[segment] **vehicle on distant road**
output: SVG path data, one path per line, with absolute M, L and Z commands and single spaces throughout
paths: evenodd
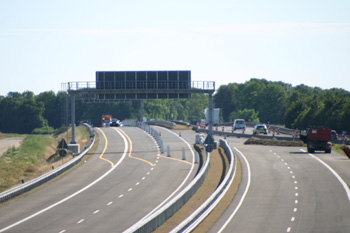
M 331 133 L 331 138 L 334 139 L 338 139 L 338 135 L 336 131 L 334 130 L 332 130 Z
M 107 119 L 103 121 L 102 126 L 105 127 L 111 126 L 110 125 L 110 123 L 111 121 Z
M 219 117 L 220 109 L 218 108 L 214 108 L 213 111 L 213 115 L 212 122 L 213 120 L 212 124 L 214 125 L 218 125 L 219 123 Z M 207 107 L 204 112 L 205 116 L 206 125 L 209 125 L 209 110 Z
M 268 130 L 266 125 L 264 124 L 257 124 L 254 126 L 253 133 L 254 135 L 261 134 L 268 134 Z
M 246 124 L 244 119 L 235 119 L 233 123 L 233 126 L 234 130 L 239 129 L 244 129 L 246 128 Z
M 122 125 L 121 124 L 120 120 L 116 119 L 118 118 L 113 118 L 111 122 L 110 121 L 110 126 L 118 127 Z
M 326 153 L 331 153 L 331 147 L 332 145 L 330 141 L 332 136 L 331 129 L 319 128 L 309 128 L 309 129 L 301 131 L 300 135 L 300 139 L 305 143 L 307 144 L 307 149 L 308 153 L 314 153 L 316 149 L 317 150 L 322 150 Z
M 102 127 L 106 127 L 110 126 L 110 123 L 112 119 L 112 115 L 106 115 L 102 114 L 101 121 L 102 121 L 101 125 Z

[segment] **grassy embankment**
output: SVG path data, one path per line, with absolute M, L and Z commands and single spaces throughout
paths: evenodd
M 69 143 L 66 136 L 71 137 L 71 130 L 58 135 L 20 135 L 24 138 L 20 147 L 17 149 L 13 147 L 9 149 L 0 159 L 0 192 L 20 184 L 23 178 L 25 182 L 41 175 L 51 170 L 52 166 L 57 167 L 72 159 L 72 155 L 69 153 L 63 158 L 60 157 L 57 150 L 58 143 L 63 137 Z M 81 150 L 86 146 L 89 141 L 89 133 L 85 127 L 81 126 L 76 128 L 76 140 L 80 145 Z

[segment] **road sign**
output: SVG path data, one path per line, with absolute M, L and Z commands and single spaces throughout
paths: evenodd
M 67 151 L 63 149 L 61 149 L 59 150 L 59 154 L 61 157 L 65 157 L 67 155 Z
M 204 142 L 204 144 L 206 144 L 210 145 L 214 144 L 214 140 L 213 136 L 208 134 Z
M 215 144 L 213 136 L 208 134 L 204 142 L 205 148 L 206 146 L 206 151 L 208 152 L 212 152 L 214 148 L 214 144 Z
M 60 140 L 58 147 L 57 145 L 57 149 L 69 149 L 67 144 L 64 138 L 62 138 L 61 141 Z

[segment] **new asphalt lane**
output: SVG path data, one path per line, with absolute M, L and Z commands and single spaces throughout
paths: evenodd
M 131 127 L 123 128 L 104 128 L 98 131 L 100 142 L 96 152 L 87 161 L 55 181 L 15 201 L 8 203 L 0 208 L 1 219 L 0 224 L 0 232 L 121 232 L 157 208 L 170 196 L 174 195 L 192 179 L 196 171 L 195 166 L 192 162 L 192 156 L 189 156 L 188 161 L 182 161 L 182 147 L 188 154 L 192 154 L 186 143 L 179 139 L 177 135 L 164 130 L 164 137 L 169 137 L 167 144 L 173 149 L 171 159 L 159 153 L 158 147 L 153 139 L 148 134 L 137 128 Z
M 0 232 L 121 232 L 150 213 L 179 192 L 193 177 L 196 171 L 192 153 L 189 148 L 194 143 L 195 135 L 194 131 L 171 131 L 159 127 L 155 127 L 161 134 L 165 147 L 169 146 L 171 155 L 159 154 L 159 149 L 151 137 L 139 129 L 125 127 L 120 130 L 113 128 L 104 128 L 98 131 L 100 142 L 96 152 L 85 162 L 60 178 L 21 198 L 10 202 L 0 208 Z M 209 232 L 350 232 L 350 201 L 346 190 L 350 185 L 350 160 L 334 151 L 330 154 L 318 153 L 311 155 L 305 152 L 305 148 L 243 145 L 245 139 L 229 137 L 227 141 L 242 163 L 242 183 L 232 203 L 219 220 L 215 223 Z M 182 150 L 185 150 L 186 160 L 183 160 Z
M 259 146 L 251 146 L 243 145 L 244 140 L 236 138 L 226 138 L 242 163 L 242 182 L 233 202 L 222 217 L 212 228 L 210 232 L 316 232 L 349 232 L 350 226 L 350 203 L 348 189 L 350 185 L 350 161 L 346 157 L 335 152 L 331 154 L 318 153 L 311 155 L 305 152 L 305 148 L 293 147 Z M 330 170 L 316 158 L 322 159 L 345 183 L 345 187 Z

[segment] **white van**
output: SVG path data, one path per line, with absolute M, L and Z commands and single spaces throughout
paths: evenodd
M 234 130 L 239 129 L 245 129 L 246 127 L 246 123 L 244 119 L 235 119 L 233 125 Z

